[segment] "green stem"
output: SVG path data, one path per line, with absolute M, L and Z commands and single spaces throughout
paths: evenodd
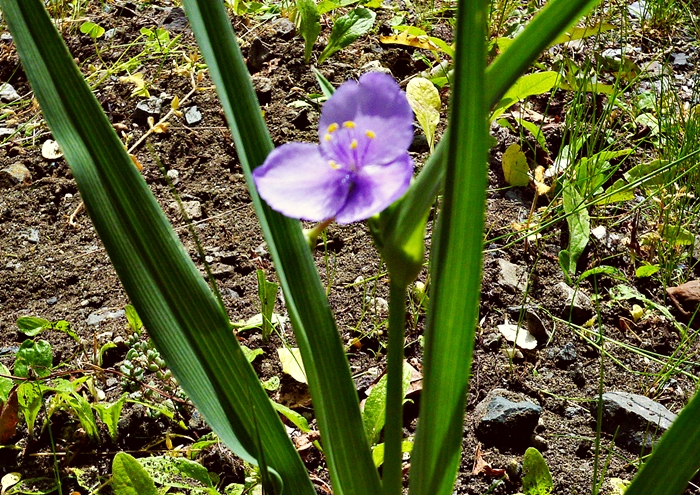
M 401 446 L 403 434 L 403 356 L 406 302 L 406 286 L 399 284 L 392 280 L 390 284 L 389 319 L 387 365 L 386 416 L 384 438 L 385 442 L 383 476 L 383 495 L 402 495 L 402 457 Z

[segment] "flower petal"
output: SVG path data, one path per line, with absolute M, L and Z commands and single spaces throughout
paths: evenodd
M 406 96 L 394 79 L 390 75 L 376 72 L 371 72 L 362 76 L 357 83 L 350 81 L 343 84 L 336 90 L 331 98 L 324 104 L 319 122 L 319 134 L 322 144 L 329 128 L 333 124 L 341 125 L 345 122 L 349 121 L 357 123 L 357 130 L 363 134 L 367 131 L 378 132 L 371 126 L 381 130 L 381 142 L 391 143 L 396 148 L 406 150 L 411 144 L 413 137 L 413 113 Z
M 404 151 L 394 162 L 384 165 L 367 165 L 357 172 L 354 179 L 354 185 L 351 189 L 345 204 L 336 215 L 336 223 L 345 224 L 363 220 L 382 211 L 402 196 L 410 184 L 413 173 L 413 162 L 408 153 Z
M 271 208 L 289 217 L 313 221 L 321 221 L 334 217 L 338 211 L 346 202 L 350 186 L 346 171 L 335 169 L 321 156 L 318 145 L 306 143 L 288 143 L 273 150 L 262 165 L 253 171 L 253 177 L 259 194 Z

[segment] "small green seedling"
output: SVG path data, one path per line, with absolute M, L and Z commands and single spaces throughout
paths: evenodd
M 537 449 L 531 447 L 526 450 L 523 461 L 523 479 L 522 477 L 524 495 L 551 495 L 553 488 L 553 481 L 549 469 L 545 460 Z
M 441 102 L 439 92 L 433 83 L 427 79 L 421 77 L 417 77 L 410 80 L 406 89 L 406 94 L 410 105 L 415 113 L 418 123 L 423 130 L 427 139 L 430 150 L 432 153 L 435 143 L 435 132 L 440 119 Z
M 329 57 L 338 51 L 347 46 L 366 33 L 371 29 L 375 21 L 376 13 L 364 7 L 359 7 L 336 19 L 331 32 L 328 44 L 321 54 L 318 63 L 321 64 Z
M 93 22 L 87 21 L 82 23 L 80 27 L 80 31 L 85 34 L 89 35 L 93 40 L 95 40 L 103 36 L 105 32 L 104 28 Z
M 79 337 L 72 329 L 70 323 L 64 320 L 51 321 L 43 318 L 33 316 L 19 317 L 16 322 L 20 331 L 29 337 L 34 337 L 47 330 L 53 330 L 65 333 L 75 340 L 78 344 L 81 342 Z

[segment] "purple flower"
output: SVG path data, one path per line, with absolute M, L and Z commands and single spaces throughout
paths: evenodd
M 340 225 L 363 220 L 385 209 L 401 196 L 409 186 L 413 171 L 413 162 L 407 151 L 413 139 L 413 114 L 405 94 L 390 75 L 379 73 L 367 73 L 356 82 L 347 82 L 340 86 L 323 107 L 319 123 L 320 145 L 305 143 L 287 143 L 273 150 L 262 165 L 253 171 L 253 177 L 259 194 L 271 207 L 289 217 L 313 221 L 321 221 L 334 218 Z

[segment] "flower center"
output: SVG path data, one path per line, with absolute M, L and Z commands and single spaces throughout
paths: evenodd
M 364 158 L 371 144 L 376 137 L 376 133 L 369 129 L 360 130 L 354 121 L 346 121 L 341 124 L 333 123 L 329 125 L 323 137 L 323 141 L 327 143 L 327 150 L 333 159 L 329 161 L 329 166 L 335 170 L 342 169 L 346 169 L 353 174 L 360 168 L 365 165 Z

